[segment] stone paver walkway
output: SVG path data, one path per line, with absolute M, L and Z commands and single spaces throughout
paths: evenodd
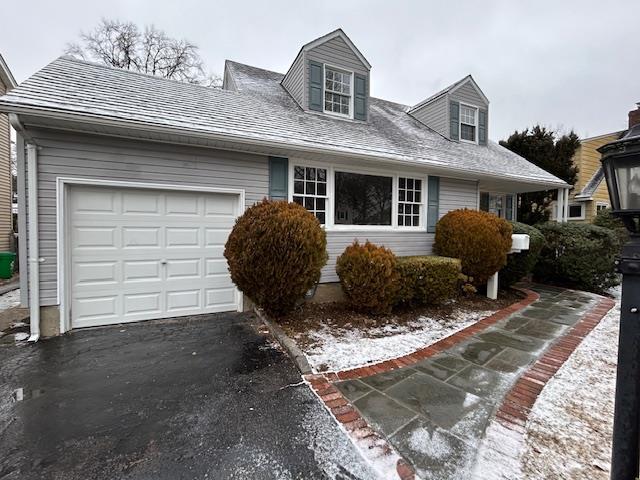
M 334 383 L 344 396 L 357 408 L 368 424 L 382 434 L 401 455 L 413 465 L 419 478 L 440 480 L 468 478 L 475 462 L 477 449 L 490 419 L 520 375 L 592 307 L 597 303 L 598 299 L 590 294 L 536 285 L 534 289 L 541 298 L 529 306 L 444 352 L 410 366 L 372 376 Z

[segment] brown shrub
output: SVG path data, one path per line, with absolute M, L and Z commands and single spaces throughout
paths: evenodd
M 460 260 L 452 258 L 436 256 L 414 256 L 398 258 L 396 267 L 400 275 L 400 285 L 396 302 L 400 304 L 409 304 L 424 305 L 437 304 L 457 296 L 461 266 Z
M 367 241 L 363 246 L 356 241 L 346 249 L 337 261 L 336 268 L 345 296 L 354 310 L 377 314 L 389 313 L 394 303 L 399 285 L 399 274 L 396 268 L 396 256 L 388 249 Z
M 476 286 L 484 285 L 493 274 L 501 269 L 507 263 L 507 255 L 511 247 L 511 238 L 512 228 L 509 222 L 490 213 L 474 210 L 462 209 L 449 212 L 437 223 L 436 227 L 434 251 L 439 255 L 461 259 L 463 273 L 472 277 Z
M 326 245 L 326 235 L 315 216 L 299 205 L 282 201 L 264 200 L 249 208 L 237 221 L 226 243 L 224 254 L 228 262 L 232 280 L 255 304 L 263 308 L 268 314 L 276 316 L 282 315 L 292 310 L 298 300 L 319 280 L 321 269 L 327 262 Z

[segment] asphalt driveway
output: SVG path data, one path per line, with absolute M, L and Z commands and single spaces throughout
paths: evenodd
M 300 376 L 290 360 L 259 329 L 259 322 L 250 314 L 226 314 L 175 321 L 156 322 L 78 331 L 33 345 L 0 346 L 0 479 L 7 479 L 281 479 L 368 479 L 374 477 L 341 431 L 305 385 L 300 385 Z

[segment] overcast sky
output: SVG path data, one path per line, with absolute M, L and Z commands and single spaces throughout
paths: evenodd
M 22 0 L 1 24 L 0 50 L 19 83 L 63 53 L 66 43 L 77 39 L 79 31 L 91 29 L 103 17 L 132 21 L 141 25 L 152 23 L 173 36 L 187 38 L 198 45 L 209 70 L 222 74 L 225 58 L 284 73 L 303 44 L 341 26 L 372 65 L 371 95 L 412 105 L 468 74 L 472 74 L 490 101 L 490 137 L 496 141 L 537 122 L 564 131 L 573 128 L 583 138 L 626 128 L 628 111 L 640 100 L 639 0 L 521 1 L 401 1 L 397 0 L 343 1 L 227 1 L 106 0 L 99 2 L 83 0 Z

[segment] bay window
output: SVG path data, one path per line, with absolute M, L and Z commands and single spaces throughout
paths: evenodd
M 314 214 L 321 224 L 331 230 L 353 230 L 420 229 L 426 230 L 427 220 L 426 202 L 427 198 L 427 178 L 408 175 L 371 171 L 361 172 L 347 171 L 338 166 L 303 165 L 290 163 L 290 200 L 301 205 Z

